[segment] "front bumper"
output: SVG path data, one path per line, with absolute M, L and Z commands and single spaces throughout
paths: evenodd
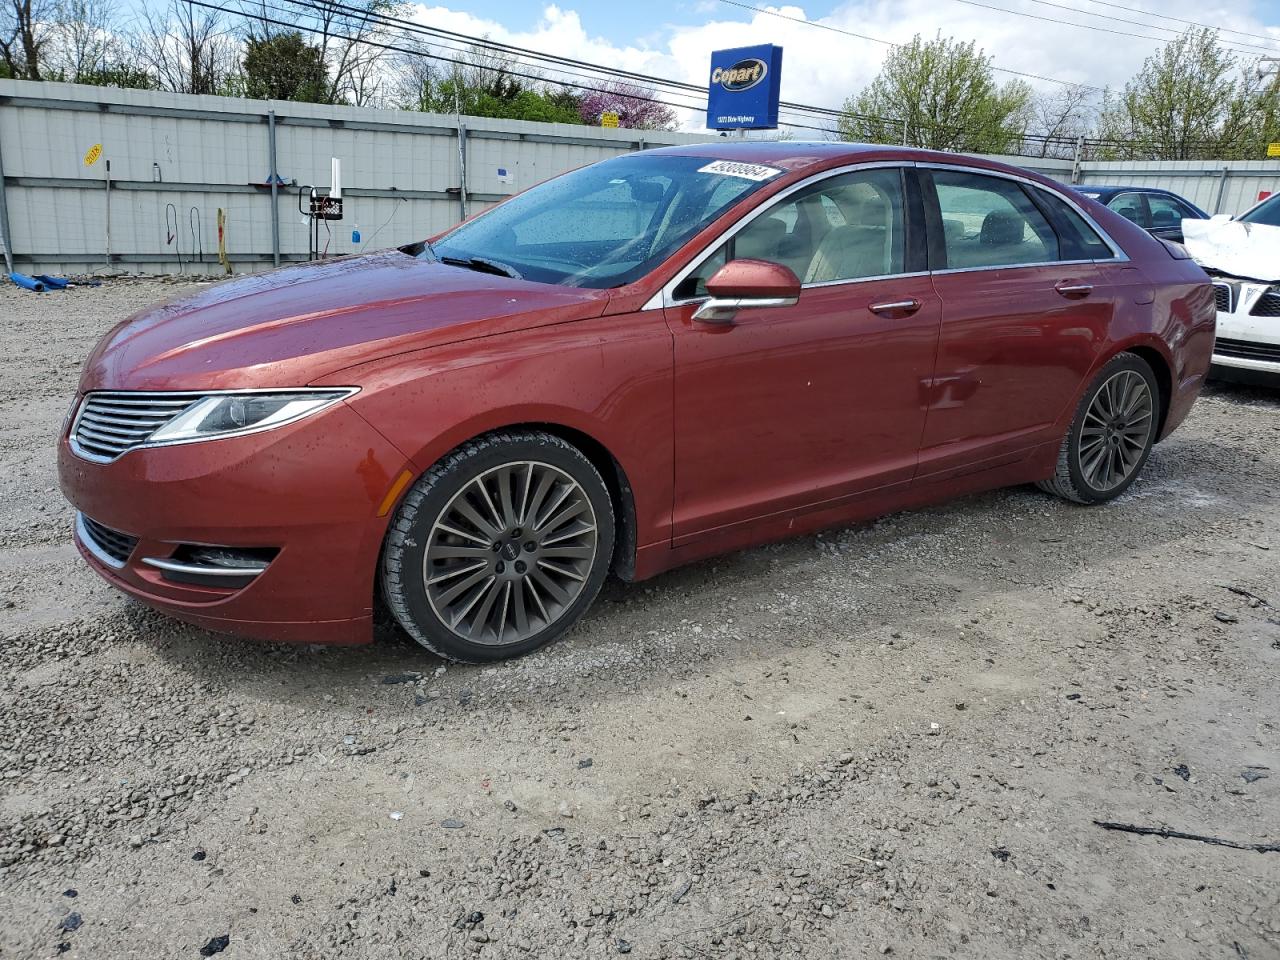
M 345 404 L 341 402 L 316 416 L 276 430 L 234 438 L 132 450 L 105 464 L 77 457 L 64 434 L 59 443 L 59 477 L 63 494 L 92 526 L 77 518 L 76 544 L 91 567 L 116 588 L 159 610 L 212 630 L 277 641 L 352 644 L 371 640 L 375 572 L 387 518 L 376 516 L 396 478 L 409 465 L 403 455 Z M 251 576 L 227 577 L 225 587 L 174 574 L 191 544 L 256 549 L 271 558 L 264 569 Z M 103 541 L 104 531 L 122 538 Z
M 1219 308 L 1217 314 L 1217 336 L 1212 361 L 1219 373 L 1234 373 L 1280 377 L 1280 294 L 1274 285 L 1217 278 L 1214 282 Z

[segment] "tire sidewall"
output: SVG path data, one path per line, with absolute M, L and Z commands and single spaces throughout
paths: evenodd
M 1159 385 L 1149 364 L 1135 354 L 1122 353 L 1108 362 L 1090 383 L 1082 399 L 1070 429 L 1067 454 L 1067 466 L 1072 484 L 1082 500 L 1088 503 L 1099 503 L 1113 499 L 1127 490 L 1136 480 L 1141 473 L 1153 448 L 1159 425 L 1162 400 Z M 1116 487 L 1100 490 L 1092 486 L 1085 477 L 1080 465 L 1079 451 L 1082 431 L 1086 415 L 1098 391 L 1104 383 L 1117 374 L 1127 370 L 1139 374 L 1146 382 L 1152 398 L 1152 415 L 1145 445 L 1141 456 L 1128 477 Z
M 397 512 L 393 530 L 398 530 L 398 521 L 408 519 L 408 531 L 389 536 L 382 556 L 383 589 L 395 618 L 415 640 L 435 652 L 464 662 L 491 662 L 521 656 L 557 639 L 577 622 L 593 602 L 611 566 L 614 543 L 614 511 L 607 486 L 592 463 L 572 445 L 549 434 L 523 433 L 483 438 L 442 461 L 426 473 L 415 486 L 415 495 L 408 496 Z M 585 491 L 596 517 L 597 552 L 589 574 L 577 598 L 552 626 L 518 643 L 502 645 L 478 644 L 458 636 L 441 621 L 428 598 L 422 565 L 434 523 L 455 496 L 472 479 L 492 469 L 516 461 L 541 461 L 569 474 Z M 398 585 L 389 576 L 393 556 L 399 565 Z

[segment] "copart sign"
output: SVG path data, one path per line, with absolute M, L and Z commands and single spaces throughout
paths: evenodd
M 707 126 L 712 129 L 754 129 L 777 128 L 782 48 L 774 45 L 761 45 L 712 52 L 708 93 Z

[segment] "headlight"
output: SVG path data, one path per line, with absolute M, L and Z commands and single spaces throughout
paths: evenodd
M 263 431 L 290 424 L 320 411 L 357 392 L 358 387 L 333 389 L 232 393 L 211 395 L 197 401 L 153 433 L 147 440 L 148 444 L 174 443 L 227 437 Z

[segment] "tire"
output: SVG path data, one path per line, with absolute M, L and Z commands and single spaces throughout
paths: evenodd
M 1154 443 L 1162 409 L 1159 386 L 1148 363 L 1137 355 L 1125 352 L 1111 359 L 1094 378 L 1085 392 L 1060 449 L 1054 476 L 1037 484 L 1042 489 L 1074 503 L 1097 504 L 1116 498 L 1133 483 L 1145 464 Z
M 440 656 L 460 662 L 490 662 L 523 655 L 558 638 L 580 619 L 596 597 L 611 564 L 615 532 L 612 500 L 600 473 L 581 451 L 559 437 L 538 431 L 520 430 L 486 435 L 460 446 L 427 471 L 407 493 L 389 528 L 382 555 L 381 578 L 384 597 L 393 616 L 415 641 Z

